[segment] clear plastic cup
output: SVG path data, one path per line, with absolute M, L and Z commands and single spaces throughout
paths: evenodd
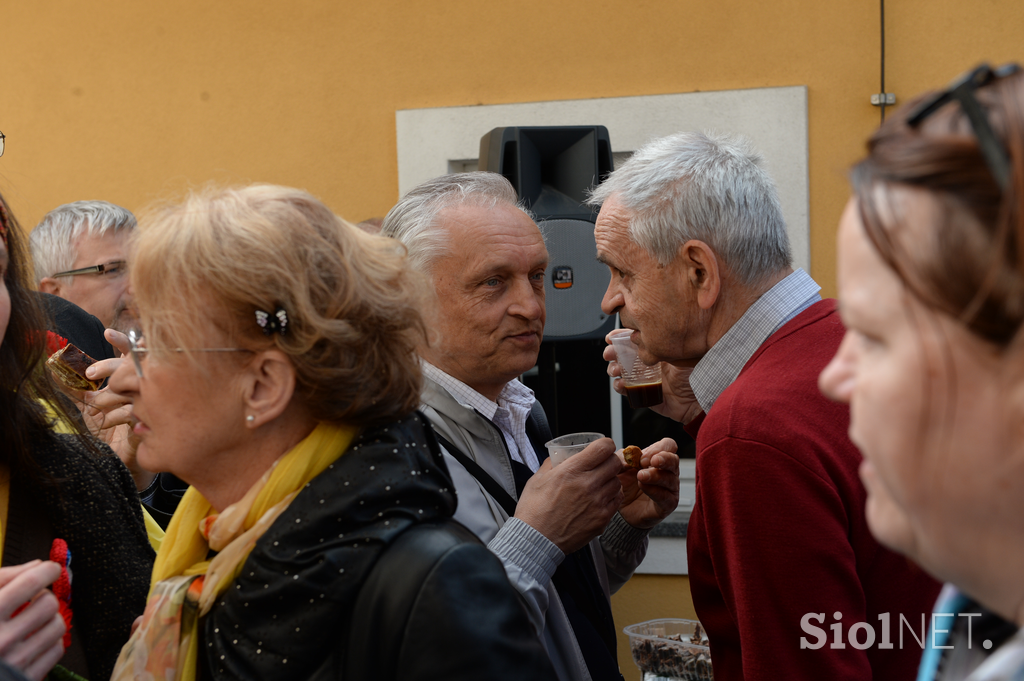
M 561 436 L 545 443 L 552 461 L 552 466 L 556 466 L 571 456 L 578 453 L 594 442 L 606 436 L 596 432 L 582 432 Z
M 611 340 L 616 352 L 616 361 L 620 364 L 627 397 L 632 408 L 650 407 L 661 404 L 663 400 L 662 380 L 660 363 L 650 366 L 643 363 L 638 354 L 638 348 L 631 340 L 632 329 L 620 329 L 611 333 Z

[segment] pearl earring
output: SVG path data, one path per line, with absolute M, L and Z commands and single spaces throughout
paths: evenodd
M 255 416 L 250 414 L 251 415 L 246 416 L 246 420 L 249 424 L 250 423 L 254 422 L 255 418 Z

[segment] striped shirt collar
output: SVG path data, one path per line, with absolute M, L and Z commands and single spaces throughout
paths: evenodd
M 797 269 L 774 286 L 753 303 L 734 325 L 716 342 L 696 365 L 689 380 L 697 400 L 704 412 L 708 413 L 719 396 L 736 378 L 749 360 L 763 343 L 778 329 L 815 303 L 821 300 L 820 287 L 803 269 Z
M 539 467 L 539 461 L 526 433 L 526 423 L 535 400 L 534 392 L 517 379 L 510 380 L 503 388 L 496 403 L 466 384 L 426 361 L 420 360 L 424 375 L 448 391 L 451 396 L 462 405 L 475 410 L 496 425 L 502 433 L 513 459 L 528 466 L 533 472 Z

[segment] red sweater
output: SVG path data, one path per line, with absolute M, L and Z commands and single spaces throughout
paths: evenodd
M 922 650 L 906 630 L 900 650 L 900 615 L 905 616 L 920 637 L 922 613 L 928 616 L 941 586 L 906 559 L 880 546 L 869 533 L 864 512 L 866 494 L 857 474 L 861 456 L 848 437 L 849 407 L 830 401 L 819 392 L 816 377 L 834 355 L 844 333 L 833 299 L 814 304 L 766 340 L 708 412 L 687 427 L 697 442 L 696 502 L 687 531 L 689 577 L 695 609 L 710 638 L 715 681 L 800 679 L 813 681 L 914 679 Z M 849 628 L 862 621 L 874 629 L 874 644 L 863 651 L 850 645 Z M 817 646 L 820 636 L 801 624 L 805 613 L 825 614 L 821 619 L 806 621 L 828 638 L 819 649 L 801 649 L 801 638 Z M 832 649 L 836 611 L 842 613 L 842 649 Z M 891 649 L 882 649 L 882 613 L 889 613 Z M 868 633 L 860 626 L 856 639 L 863 646 Z

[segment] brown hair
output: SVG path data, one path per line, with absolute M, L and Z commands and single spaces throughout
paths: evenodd
M 1024 320 L 1024 102 L 1024 72 L 1018 72 L 980 87 L 975 94 L 1010 159 L 1011 175 L 1007 189 L 1002 191 L 986 162 L 970 123 L 956 100 L 945 105 L 914 128 L 906 120 L 928 93 L 900 108 L 869 138 L 868 156 L 852 168 L 851 180 L 867 235 L 886 263 L 896 272 L 908 289 L 928 306 L 959 319 L 972 333 L 1000 347 L 1006 347 L 1016 338 Z M 928 225 L 917 225 L 909 231 L 887 189 L 898 184 L 928 191 L 938 207 Z
M 89 436 L 79 413 L 55 386 L 43 364 L 47 356 L 47 318 L 38 294 L 27 287 L 29 279 L 27 251 L 21 240 L 21 228 L 0 195 L 0 225 L 6 233 L 6 246 L 8 254 L 8 266 L 3 278 L 10 300 L 10 318 L 0 343 L 0 463 L 6 464 L 15 472 L 37 481 L 55 483 L 35 462 L 33 452 L 52 436 L 52 418 L 42 404 L 47 403 L 56 415 L 68 425 L 90 453 L 97 455 L 102 453 L 95 440 Z
M 238 347 L 258 351 L 274 346 L 288 355 L 297 372 L 296 397 L 317 420 L 365 425 L 393 420 L 417 407 L 422 377 L 414 347 L 424 333 L 419 296 L 428 289 L 420 277 L 405 266 L 404 248 L 392 240 L 365 233 L 338 217 L 314 197 L 300 190 L 264 184 L 232 189 L 209 189 L 189 195 L 184 202 L 142 217 L 133 245 L 131 278 L 150 352 L 156 354 L 167 348 L 187 346 L 189 330 L 212 324 L 226 333 Z M 266 335 L 256 321 L 257 309 L 273 315 L 279 307 L 287 311 L 287 333 Z

